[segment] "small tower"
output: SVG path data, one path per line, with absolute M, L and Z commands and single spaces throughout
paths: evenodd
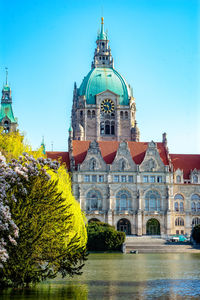
M 17 121 L 14 116 L 12 108 L 12 102 L 11 89 L 9 85 L 8 84 L 8 70 L 6 67 L 6 83 L 3 87 L 2 91 L 2 95 L 0 109 L 0 127 L 1 125 L 4 129 L 4 132 L 7 133 L 12 131 L 16 131 L 18 126 Z
M 135 126 L 131 128 L 131 140 L 134 141 L 139 142 L 140 138 L 140 133 L 139 129 L 137 125 L 137 123 L 135 120 Z
M 44 141 L 44 137 L 43 135 L 42 140 L 41 146 L 42 152 L 45 156 L 46 153 L 46 149 Z
M 108 42 L 109 42 L 108 38 L 107 33 L 104 32 L 104 19 L 102 16 L 101 21 L 101 28 L 100 33 L 98 33 L 96 44 L 97 44 L 94 55 L 94 59 L 92 63 L 92 68 L 99 67 L 109 67 L 113 68 L 114 66 L 114 62 L 112 57 L 111 52 L 110 46 L 108 46 Z

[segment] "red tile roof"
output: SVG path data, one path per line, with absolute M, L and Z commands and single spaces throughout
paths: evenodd
M 70 167 L 69 153 L 67 152 L 57 152 L 51 151 L 53 152 L 47 151 L 46 153 L 47 157 L 53 159 L 51 160 L 55 160 L 62 161 L 60 162 L 66 164 L 67 169 L 71 168 Z
M 181 154 L 170 154 L 170 156 L 174 169 L 176 170 L 178 169 L 183 170 L 184 176 L 185 179 L 189 179 L 190 171 L 195 169 L 200 170 L 200 155 Z
M 98 141 L 99 145 L 102 156 L 104 160 L 107 164 L 111 164 L 113 161 L 116 155 L 118 147 L 120 142 L 116 141 Z M 140 164 L 143 160 L 148 146 L 148 142 L 135 142 L 131 141 L 127 143 L 130 150 L 131 155 L 133 159 L 136 164 Z M 90 141 L 84 141 L 74 140 L 73 143 L 73 155 L 75 159 L 75 164 L 81 164 L 84 160 L 86 156 L 88 148 L 89 148 Z M 157 147 L 161 158 L 164 164 L 168 166 L 168 161 L 166 151 L 164 146 L 163 143 L 157 143 Z
M 200 155 L 178 154 L 170 154 L 171 161 L 173 166 L 175 170 L 179 169 L 183 170 L 184 174 L 184 179 L 189 179 L 190 171 L 195 169 L 200 170 Z M 99 145 L 102 156 L 104 160 L 107 164 L 111 164 L 116 156 L 117 150 L 119 146 L 119 142 L 115 141 L 98 141 Z M 130 141 L 128 144 L 132 158 L 136 164 L 141 164 L 143 160 L 148 146 L 148 142 L 134 142 Z M 73 140 L 73 155 L 75 159 L 75 165 L 81 164 L 84 160 L 86 156 L 90 143 L 90 141 L 83 141 Z M 61 159 L 61 163 L 65 163 L 68 169 L 70 168 L 69 152 L 46 152 L 48 158 L 54 159 L 58 160 Z M 161 159 L 165 165 L 169 165 L 169 163 L 167 155 L 166 150 L 163 143 L 157 143 L 158 152 L 159 152 Z

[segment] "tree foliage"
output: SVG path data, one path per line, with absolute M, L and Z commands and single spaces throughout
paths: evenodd
M 22 135 L 19 131 L 15 132 L 4 133 L 2 127 L 0 127 L 0 150 L 2 154 L 6 159 L 6 161 L 10 161 L 14 158 L 17 159 L 23 153 L 28 153 L 28 154 L 33 156 L 34 158 L 45 157 L 42 150 L 42 146 L 37 150 L 33 151 L 30 145 L 26 142 L 25 141 L 24 135 Z
M 88 250 L 93 251 L 97 251 L 116 250 L 121 250 L 121 247 L 125 240 L 125 233 L 123 232 L 119 232 L 112 226 L 106 223 L 100 222 L 92 221 L 88 223 L 87 231 L 88 233 L 88 241 L 87 246 Z
M 3 139 L 0 133 L 0 148 L 7 157 L 8 164 L 3 156 L 0 157 L 0 187 L 1 191 L 0 202 L 0 286 L 6 286 L 10 285 L 21 286 L 36 283 L 47 278 L 53 278 L 60 272 L 62 276 L 80 274 L 86 255 L 86 250 L 87 234 L 85 226 L 85 221 L 79 205 L 71 194 L 71 185 L 70 178 L 63 166 L 59 166 L 59 162 L 53 162 L 49 159 L 41 157 L 36 159 L 26 153 L 17 159 L 11 157 L 16 157 L 22 150 L 27 149 L 23 144 L 23 137 L 18 133 L 12 133 L 8 135 L 8 140 Z M 35 157 L 39 156 L 42 150 L 34 153 Z M 33 153 L 30 147 L 29 148 L 29 153 Z M 10 146 L 14 143 L 14 147 Z
M 200 243 L 200 224 L 198 225 L 197 225 L 193 228 L 192 233 L 192 237 L 195 241 L 196 243 Z

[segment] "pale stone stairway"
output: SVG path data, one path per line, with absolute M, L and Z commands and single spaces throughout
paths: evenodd
M 136 236 L 127 236 L 125 241 L 126 245 L 126 253 L 129 253 L 134 251 L 138 251 L 138 253 L 155 253 L 178 252 L 176 253 L 183 252 L 200 253 L 200 248 L 198 247 L 194 247 L 188 243 L 166 242 L 166 240 L 162 238 L 154 236 L 144 236 L 140 237 Z

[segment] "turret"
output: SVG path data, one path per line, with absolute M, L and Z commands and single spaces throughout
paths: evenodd
M 4 132 L 7 133 L 11 131 L 16 131 L 17 129 L 17 121 L 14 116 L 14 114 L 12 108 L 12 100 L 11 89 L 8 83 L 8 70 L 6 67 L 6 83 L 3 87 L 2 92 L 1 102 L 0 111 L 0 127 L 1 125 L 4 129 Z
M 137 125 L 137 123 L 135 120 L 135 126 L 131 128 L 131 140 L 134 141 L 139 142 L 140 138 L 140 133 L 139 129 Z

